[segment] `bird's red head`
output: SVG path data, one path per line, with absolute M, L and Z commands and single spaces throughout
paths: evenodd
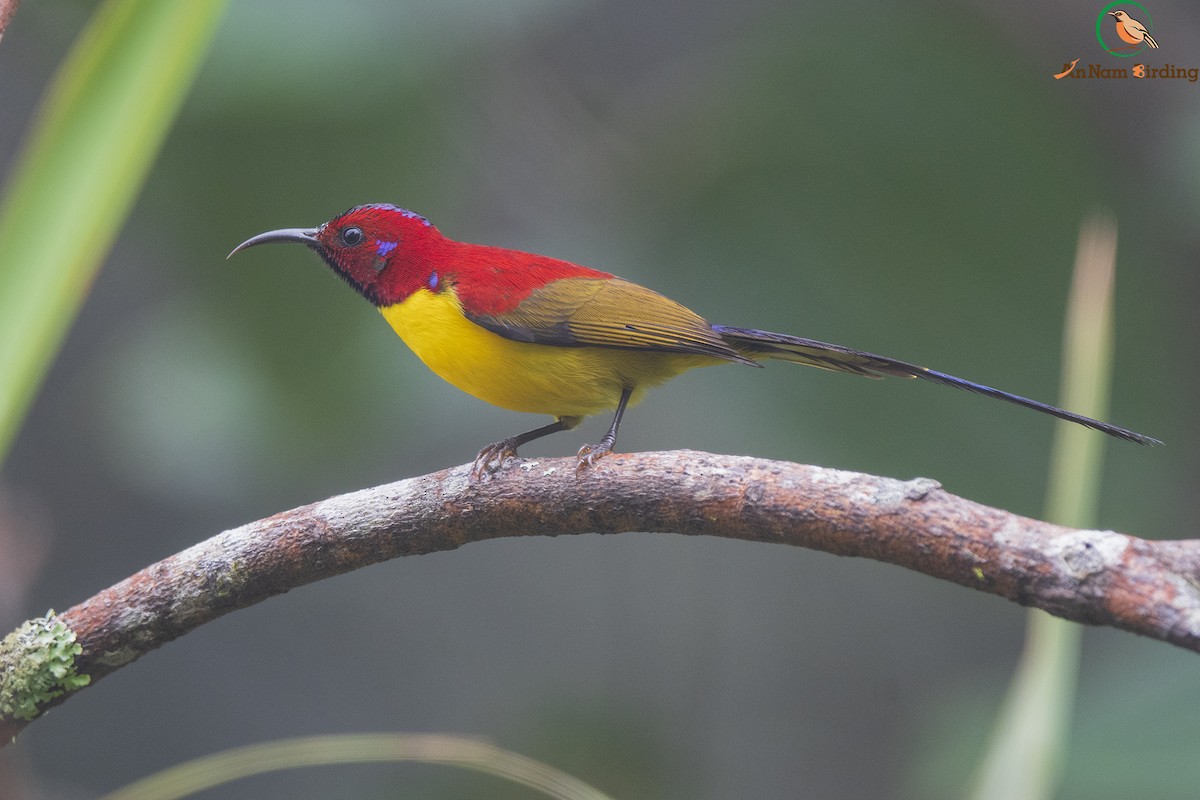
M 355 207 L 316 228 L 279 229 L 254 236 L 236 247 L 229 255 L 249 247 L 272 242 L 298 242 L 314 249 L 336 273 L 375 305 L 386 306 L 401 300 L 424 279 L 422 265 L 435 261 L 438 248 L 446 241 L 426 218 L 414 212 L 388 204 L 369 204 Z

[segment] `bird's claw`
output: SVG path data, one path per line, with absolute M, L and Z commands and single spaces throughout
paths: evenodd
M 469 480 L 473 483 L 484 480 L 500 470 L 507 458 L 517 456 L 517 444 L 511 440 L 504 440 L 487 446 L 480 450 L 474 461 L 469 474 Z M 598 460 L 612 452 L 614 443 L 605 439 L 595 445 L 584 444 L 577 453 L 576 476 L 580 476 L 595 465 Z
M 590 445 L 586 444 L 581 447 L 577 453 L 577 462 L 576 473 L 577 477 L 581 476 L 585 471 L 593 467 L 599 459 L 611 453 L 613 444 L 603 441 L 596 445 Z
M 469 479 L 472 483 L 480 481 L 493 474 L 500 469 L 506 459 L 517 455 L 517 449 L 508 439 L 489 445 L 480 450 L 476 457 L 469 474 Z

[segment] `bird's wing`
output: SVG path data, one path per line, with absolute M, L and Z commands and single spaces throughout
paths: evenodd
M 464 314 L 478 325 L 511 340 L 563 347 L 595 346 L 707 356 L 749 364 L 755 363 L 729 344 L 701 317 L 680 304 L 641 286 L 617 278 L 564 278 L 535 289 L 514 309 L 498 314 L 480 314 L 464 309 Z
M 1114 28 L 1119 38 L 1123 41 L 1130 44 L 1136 44 L 1140 42 L 1143 37 L 1138 33 L 1135 21 L 1127 17 L 1116 17 Z

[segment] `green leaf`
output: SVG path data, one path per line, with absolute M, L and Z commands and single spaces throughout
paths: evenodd
M 58 71 L 44 99 L 0 205 L 0 460 L 5 455 L 18 427 L 137 194 L 202 60 L 226 0 L 110 0 L 100 6 Z
M 1068 741 L 1068 724 L 1074 701 L 1080 649 L 1080 626 L 1032 609 L 1025 646 L 972 794 L 973 800 L 1045 800 L 1055 794 Z M 1116 225 L 1108 216 L 1096 215 L 1082 226 L 1066 323 L 1060 401 L 1063 407 L 1101 419 L 1106 416 L 1111 370 L 1113 334 L 1113 279 L 1116 251 Z M 1076 528 L 1094 527 L 1105 436 L 1061 420 L 1056 431 L 1047 497 L 1047 520 Z
M 463 737 L 431 734 L 378 733 L 332 735 L 272 741 L 229 750 L 174 766 L 108 794 L 101 800 L 175 800 L 240 779 L 286 769 L 324 765 L 345 764 L 414 762 L 447 765 L 477 771 L 533 788 L 557 800 L 611 800 L 608 796 L 567 774 L 534 760 L 500 748 L 487 742 Z

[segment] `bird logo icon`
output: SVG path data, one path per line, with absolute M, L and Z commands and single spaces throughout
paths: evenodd
M 1149 11 L 1143 6 L 1131 0 L 1130 2 L 1114 2 L 1105 6 L 1097 17 L 1096 26 L 1096 38 L 1107 53 L 1119 57 L 1127 57 L 1137 55 L 1147 49 L 1159 49 L 1159 43 L 1153 35 L 1154 21 Z
M 1050 74 L 1054 80 L 1073 79 L 1141 80 L 1148 79 L 1157 84 L 1163 79 L 1178 83 L 1181 79 L 1192 85 L 1200 82 L 1200 66 L 1187 65 L 1168 62 L 1157 65 L 1146 63 L 1145 59 L 1158 57 L 1159 44 L 1155 21 L 1149 10 L 1136 0 L 1114 0 L 1101 8 L 1095 18 L 1095 37 L 1102 51 L 1117 59 L 1136 58 L 1125 65 L 1109 63 L 1081 63 L 1082 58 L 1061 61 L 1062 69 Z M 1180 41 L 1175 42 L 1175 48 L 1179 49 Z
M 1156 49 L 1160 46 L 1141 22 L 1130 17 L 1126 11 L 1122 10 L 1108 12 L 1108 16 L 1115 17 L 1115 29 L 1120 39 L 1124 42 L 1131 45 L 1140 45 L 1144 43 L 1151 48 Z

